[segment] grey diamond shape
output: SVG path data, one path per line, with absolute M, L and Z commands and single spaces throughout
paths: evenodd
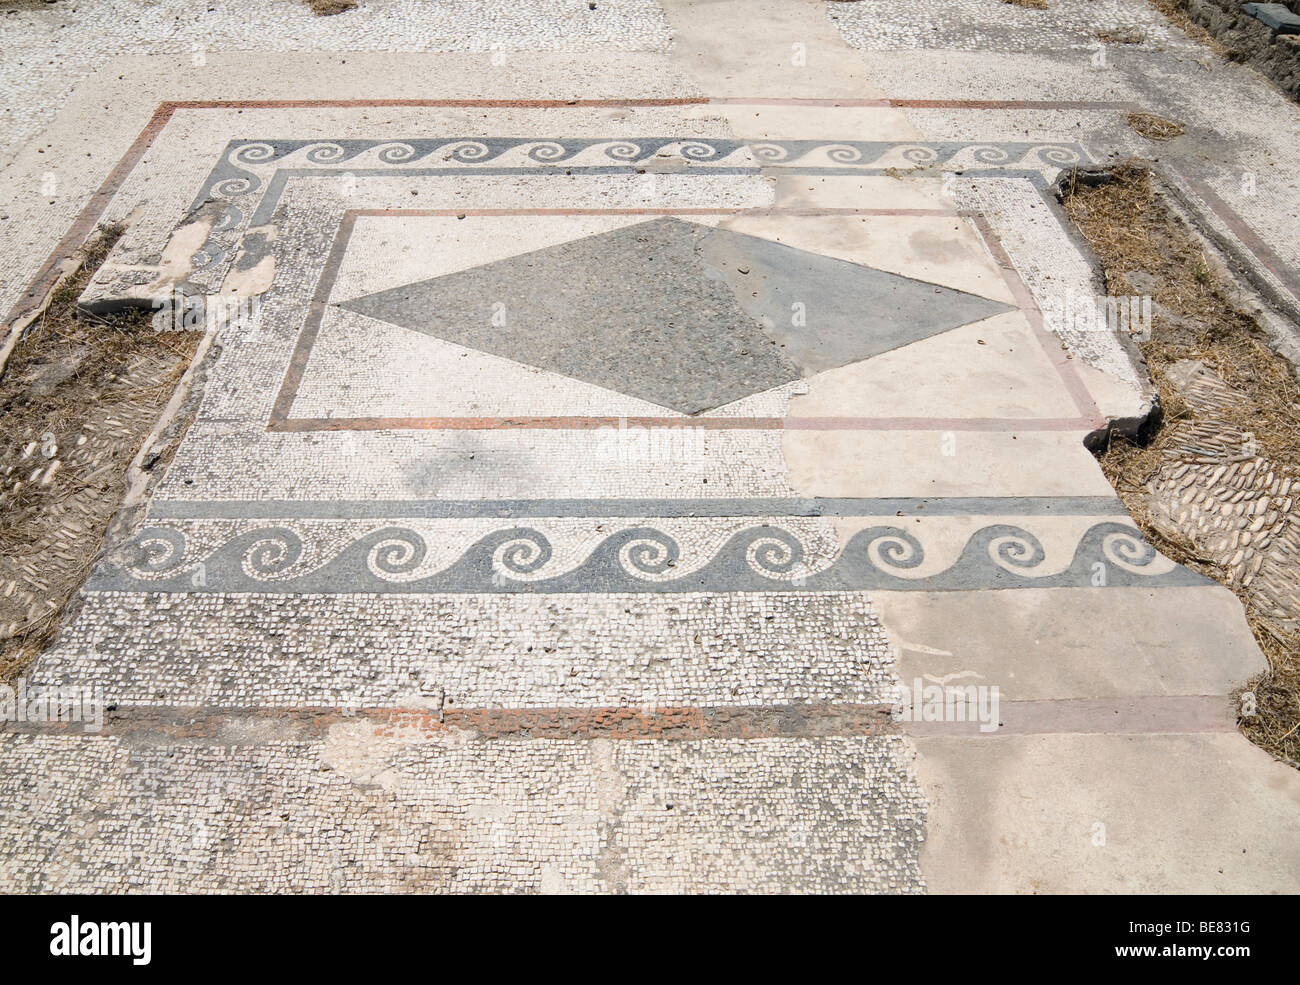
M 718 230 L 673 218 L 661 218 L 349 300 L 341 307 L 428 335 L 555 372 L 692 415 L 814 373 L 863 359 L 1009 309 L 1003 303 L 727 230 Z

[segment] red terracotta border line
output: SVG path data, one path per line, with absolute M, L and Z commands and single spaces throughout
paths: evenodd
M 1046 330 L 1041 312 L 1028 289 L 986 218 L 977 214 L 970 217 L 998 266 L 1019 307 L 1030 322 L 1032 333 L 1055 368 L 1063 384 L 1083 419 L 1088 422 L 1089 429 L 1103 426 L 1105 422 L 1095 401 L 1057 337 Z M 1054 339 L 1057 345 L 1049 344 Z
M 1202 179 L 1185 177 L 1187 182 L 1236 237 L 1283 286 L 1296 300 L 1300 301 L 1300 287 L 1286 265 L 1277 255 L 1239 215 L 1228 203 L 1224 200 Z
M 455 729 L 475 731 L 484 739 L 587 740 L 593 739 L 646 740 L 754 739 L 788 737 L 895 735 L 901 731 L 886 703 L 867 704 L 812 702 L 801 704 L 660 707 L 649 710 L 623 706 L 515 708 L 362 708 L 350 713 L 337 707 L 167 707 L 119 705 L 111 712 L 98 735 L 163 734 L 174 740 L 214 739 L 229 735 L 232 722 L 277 722 L 276 736 L 310 740 L 322 737 L 334 726 L 351 721 L 373 727 L 375 735 L 391 735 L 400 730 L 421 730 L 429 737 Z M 0 732 L 83 734 L 79 725 L 63 722 L 53 724 L 13 723 L 0 727 Z M 268 734 L 258 727 L 253 734 Z
M 513 208 L 397 209 L 364 209 L 350 210 L 355 216 L 372 217 L 522 216 L 633 215 L 738 215 L 810 217 L 844 215 L 887 216 L 957 217 L 961 214 L 951 209 L 901 208 L 762 208 L 732 207 L 630 208 Z
M 999 705 L 999 727 L 994 732 L 980 732 L 977 722 L 904 722 L 902 728 L 907 734 L 920 737 L 941 736 L 982 738 L 1002 735 L 1083 734 L 1117 734 L 1138 735 L 1236 732 L 1236 709 L 1231 701 L 1220 695 L 1146 695 L 1133 697 L 1024 700 L 1000 700 Z
M 782 418 L 720 417 L 705 418 L 676 417 L 556 416 L 474 417 L 374 417 L 352 418 L 289 418 L 274 416 L 268 425 L 268 430 L 279 432 L 408 430 L 593 430 L 604 428 L 700 428 L 712 430 L 770 430 L 783 428 Z
M 666 107 L 707 104 L 707 97 L 672 97 L 643 99 L 421 99 L 227 100 L 168 101 L 160 105 L 170 110 L 217 109 L 359 108 L 363 107 L 412 108 L 578 108 Z
M 797 106 L 836 108 L 937 108 L 978 110 L 1033 109 L 1051 110 L 1066 109 L 1132 110 L 1138 108 L 1137 104 L 1123 101 L 1057 100 L 973 100 L 890 98 L 886 97 L 857 99 L 843 98 L 815 98 L 777 97 L 757 98 L 728 97 L 707 99 L 708 105 Z
M 376 725 L 376 734 L 392 734 L 396 729 L 420 728 L 430 734 L 454 728 L 472 730 L 484 738 L 585 739 L 644 740 L 757 739 L 779 737 L 861 736 L 899 733 L 889 705 L 812 704 L 795 706 L 673 707 L 645 711 L 623 707 L 520 709 L 445 709 L 442 713 L 418 710 L 370 711 L 365 716 Z
M 661 428 L 722 430 L 758 430 L 871 431 L 875 430 L 1007 432 L 1074 431 L 1093 431 L 1098 424 L 1086 418 L 1047 418 L 1031 419 L 1009 418 L 843 417 L 778 418 L 772 417 L 626 417 L 604 416 L 427 417 L 290 418 L 272 416 L 267 431 L 283 433 L 335 431 L 430 430 L 468 431 L 491 430 L 596 430 L 604 428 Z
M 959 431 L 986 432 L 1092 431 L 1096 425 L 1088 418 L 972 418 L 908 417 L 786 417 L 784 421 L 784 430 L 812 430 L 825 431 L 848 430 Z
M 928 108 L 989 110 L 1012 109 L 1090 109 L 1128 111 L 1139 108 L 1138 104 L 1125 101 L 1015 100 L 963 100 L 941 99 L 907 99 L 897 98 L 889 100 L 890 105 L 899 108 Z
M 232 721 L 277 721 L 282 727 L 275 734 L 309 740 L 324 736 L 331 727 L 349 721 L 363 723 L 380 736 L 391 736 L 400 731 L 421 731 L 428 737 L 453 730 L 472 731 L 487 740 L 671 740 L 799 738 L 907 735 L 919 738 L 993 739 L 1007 735 L 1095 734 L 1134 735 L 1224 733 L 1236 731 L 1235 706 L 1221 695 L 1140 695 L 1131 697 L 999 700 L 997 729 L 982 732 L 978 721 L 913 721 L 893 718 L 894 706 L 884 701 L 870 704 L 815 702 L 801 704 L 661 707 L 647 710 L 623 706 L 516 708 L 365 708 L 349 713 L 337 707 L 165 708 L 150 706 L 117 706 L 99 734 L 123 736 L 133 733 L 165 734 L 173 740 L 228 737 Z M 3 731 L 24 734 L 53 732 L 78 735 L 80 729 L 67 723 L 48 725 L 10 723 Z M 250 734 L 268 734 L 259 727 Z

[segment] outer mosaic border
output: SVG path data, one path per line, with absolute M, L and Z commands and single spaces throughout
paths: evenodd
M 600 174 L 642 169 L 647 163 L 692 165 L 680 174 L 759 174 L 766 170 L 796 173 L 881 175 L 902 169 L 942 167 L 970 175 L 989 174 L 1029 176 L 1046 185 L 1043 171 L 1092 162 L 1081 145 L 1055 142 L 923 142 L 789 140 L 765 141 L 696 137 L 650 136 L 631 138 L 572 138 L 450 137 L 314 140 L 257 139 L 231 140 L 196 197 L 191 215 L 216 203 L 221 209 L 206 243 L 193 257 L 195 279 L 207 282 L 223 274 L 245 229 L 270 222 L 287 180 L 300 176 L 324 177 L 437 176 L 470 173 L 507 174 Z
M 279 199 L 267 197 L 293 175 L 416 174 L 413 166 L 441 152 L 449 165 L 439 173 L 485 173 L 511 161 L 529 174 L 566 172 L 586 166 L 603 172 L 630 169 L 666 154 L 691 167 L 675 173 L 771 173 L 785 170 L 827 174 L 887 174 L 897 167 L 943 167 L 1003 176 L 1031 176 L 1036 187 L 1046 187 L 1045 172 L 1088 159 L 1078 145 L 1027 143 L 911 143 L 792 141 L 780 142 L 663 138 L 604 140 L 548 140 L 508 138 L 492 141 L 434 138 L 424 141 L 233 141 L 195 203 L 197 209 L 216 202 L 224 208 L 208 246 L 222 247 L 216 240 L 231 240 L 223 249 L 205 247 L 197 257 L 209 271 L 230 261 L 232 245 L 244 230 Z M 809 578 L 800 577 L 798 587 L 813 591 L 873 586 L 942 589 L 989 581 L 996 587 L 1086 584 L 1090 565 L 1118 559 L 1125 574 L 1104 584 L 1118 584 L 1131 577 L 1134 584 L 1203 583 L 1197 576 L 1178 568 L 1159 574 L 1145 569 L 1158 555 L 1122 524 L 1097 524 L 1077 547 L 1068 567 L 1051 573 L 1044 572 L 1041 544 L 1025 529 L 996 524 L 971 536 L 958 563 L 947 572 L 921 580 L 900 574 L 907 564 L 862 564 L 848 545 L 833 568 Z M 737 538 L 728 547 L 746 549 L 744 569 L 723 551 L 706 566 L 717 585 L 771 586 L 773 570 L 751 566 L 754 543 Z M 873 426 L 987 427 L 990 422 L 890 421 L 873 422 L 809 422 L 808 426 L 852 427 Z M 531 581 L 524 591 L 574 591 L 564 584 L 580 584 L 589 591 L 594 570 Z M 611 585 L 624 583 L 633 591 L 646 591 L 645 570 L 620 564 L 605 571 Z M 1015 274 L 985 223 L 971 217 L 1015 290 Z M 660 552 L 673 553 L 658 530 L 641 530 L 655 546 L 640 559 L 654 563 Z M 468 585 L 480 580 L 484 565 L 470 553 L 452 568 L 469 574 Z M 802 547 L 778 537 L 766 558 L 779 560 L 784 550 L 796 556 Z M 1078 420 L 1043 422 L 1048 428 L 1073 430 L 1096 424 L 1085 415 Z M 488 565 L 489 591 L 509 590 L 509 579 Z M 252 591 L 269 589 L 251 573 L 242 556 L 237 566 Z M 238 546 L 233 540 L 215 553 L 212 561 L 220 568 Z M 654 591 L 687 590 L 670 577 L 652 581 Z M 94 590 L 114 577 L 111 564 L 100 571 L 87 587 Z M 136 571 L 130 577 L 145 574 L 149 590 L 165 590 L 157 573 Z M 894 542 L 892 562 L 921 547 Z M 1016 295 L 1025 311 L 1037 310 L 1022 283 Z M 324 568 L 341 570 L 343 556 L 360 549 L 354 543 Z M 873 535 L 893 535 L 891 527 L 862 532 L 849 546 Z M 432 586 L 406 582 L 402 590 L 447 591 Z M 366 155 L 377 158 L 377 169 L 359 169 Z M 311 591 L 310 587 L 286 587 L 283 581 L 270 590 Z M 610 544 L 593 553 L 593 557 L 627 545 Z M 193 591 L 195 587 L 187 575 L 182 586 L 170 590 Z M 393 582 L 382 580 L 377 590 L 394 591 Z M 400 564 L 403 547 L 385 559 Z M 1078 402 L 1082 385 L 1071 387 L 1066 384 Z M 792 582 L 781 578 L 777 586 L 788 591 Z M 321 569 L 302 577 L 319 579 Z M 189 107 L 178 103 L 166 111 Z M 1022 429 L 1031 422 L 1016 421 Z M 500 531 L 494 537 L 516 532 Z

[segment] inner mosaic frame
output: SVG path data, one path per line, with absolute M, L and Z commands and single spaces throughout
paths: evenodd
M 1097 425 L 1096 408 L 1043 324 L 1041 312 L 983 216 L 954 209 L 857 208 L 781 209 L 771 204 L 771 174 L 892 175 L 901 167 L 959 168 L 968 180 L 995 177 L 1042 191 L 1055 168 L 1087 161 L 1077 144 L 778 141 L 656 137 L 604 139 L 247 140 L 230 142 L 190 211 L 209 225 L 206 240 L 193 257 L 188 289 L 217 294 L 230 277 L 272 261 L 277 272 L 255 327 L 243 326 L 215 367 L 200 417 L 150 506 L 150 524 L 96 572 L 88 588 L 99 591 L 350 593 L 797 592 L 853 591 L 874 588 L 945 589 L 1088 586 L 1099 563 L 1115 570 L 1107 585 L 1202 583 L 1198 576 L 1168 563 L 1139 538 L 1117 501 L 1106 497 L 1033 497 L 935 501 L 933 514 L 964 524 L 957 539 L 890 523 L 889 500 L 800 498 L 779 482 L 738 480 L 702 497 L 648 497 L 634 475 L 619 485 L 597 480 L 589 496 L 549 495 L 543 477 L 491 478 L 481 490 L 440 489 L 415 497 L 349 496 L 346 478 L 314 483 L 310 456 L 288 443 L 349 431 L 372 463 L 384 461 L 403 431 L 478 432 L 464 453 L 494 462 L 491 430 L 508 442 L 524 431 L 588 440 L 594 431 L 687 427 L 706 435 L 699 454 L 726 467 L 755 457 L 746 442 L 761 442 L 760 456 L 779 461 L 780 434 L 788 428 L 881 428 L 891 421 L 787 419 L 786 411 L 801 382 L 774 376 L 773 387 L 698 413 L 631 400 L 595 413 L 302 414 L 295 409 L 310 375 L 323 322 L 342 308 L 334 294 L 359 222 L 614 219 L 607 233 L 580 232 L 573 242 L 673 220 L 707 230 L 735 217 L 758 216 L 789 223 L 846 216 L 953 217 L 972 224 L 996 260 L 1019 309 L 1074 402 L 1073 413 L 1003 421 L 1002 426 L 1084 431 Z M 232 447 L 274 449 L 255 458 L 306 464 L 301 492 L 252 474 L 231 480 Z M 1009 306 L 952 291 L 971 309 L 932 328 L 940 333 Z M 580 470 L 586 447 L 567 447 L 556 469 Z M 843 538 L 827 517 L 851 517 L 856 528 Z M 935 427 L 990 424 L 936 419 Z M 194 497 L 193 485 L 225 487 Z M 1017 522 L 980 522 L 991 515 Z

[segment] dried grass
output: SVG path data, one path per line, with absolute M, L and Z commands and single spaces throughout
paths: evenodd
M 309 6 L 314 14 L 318 16 L 331 16 L 339 14 L 355 9 L 358 5 L 356 0 L 306 0 Z
M 1181 30 L 1191 39 L 1205 45 L 1220 54 L 1225 54 L 1227 50 L 1209 31 L 1192 19 L 1187 12 L 1188 0 L 1147 0 L 1156 9 L 1174 26 Z
M 1130 112 L 1126 119 L 1130 128 L 1143 137 L 1155 141 L 1164 141 L 1182 135 L 1185 131 L 1181 124 L 1147 112 Z
M 1122 45 L 1135 45 L 1144 43 L 1147 39 L 1146 31 L 1139 28 L 1117 28 L 1095 32 L 1094 36 L 1103 43 Z
M 1171 316 L 1155 315 L 1150 340 L 1141 345 L 1163 405 L 1166 425 L 1191 417 L 1191 412 L 1165 371 L 1172 363 L 1186 359 L 1200 360 L 1249 399 L 1235 409 L 1215 414 L 1215 421 L 1253 433 L 1261 454 L 1276 464 L 1300 468 L 1300 388 L 1289 364 L 1269 348 L 1255 320 L 1236 305 L 1231 288 L 1214 273 L 1195 237 L 1164 207 L 1153 186 L 1148 167 L 1132 160 L 1114 169 L 1110 180 L 1096 186 L 1073 182 L 1065 186 L 1064 209 L 1101 260 L 1110 294 L 1139 295 L 1125 274 L 1139 270 L 1154 277 L 1153 301 Z M 1228 586 L 1243 600 L 1251 628 L 1271 668 L 1242 691 L 1251 693 L 1257 714 L 1240 718 L 1241 729 L 1257 744 L 1282 759 L 1300 767 L 1300 638 L 1253 608 L 1249 593 L 1217 566 L 1197 555 L 1191 539 L 1172 539 L 1150 521 L 1145 486 L 1161 465 L 1169 463 L 1171 433 L 1165 426 L 1145 449 L 1119 439 L 1101 457 L 1101 466 L 1142 531 L 1163 554 Z
M 100 266 L 121 230 L 108 227 L 86 248 L 80 270 L 57 287 L 43 316 L 30 327 L 11 354 L 0 380 L 0 413 L 6 424 L 0 443 L 0 681 L 13 677 L 52 640 L 68 602 L 85 580 L 109 522 L 124 494 L 126 469 L 182 376 L 202 336 L 198 331 L 155 332 L 149 311 L 135 310 L 104 316 L 79 313 L 76 301 L 95 270 Z M 47 483 L 35 475 L 58 464 Z M 39 446 L 46 440 L 58 450 L 47 456 Z

